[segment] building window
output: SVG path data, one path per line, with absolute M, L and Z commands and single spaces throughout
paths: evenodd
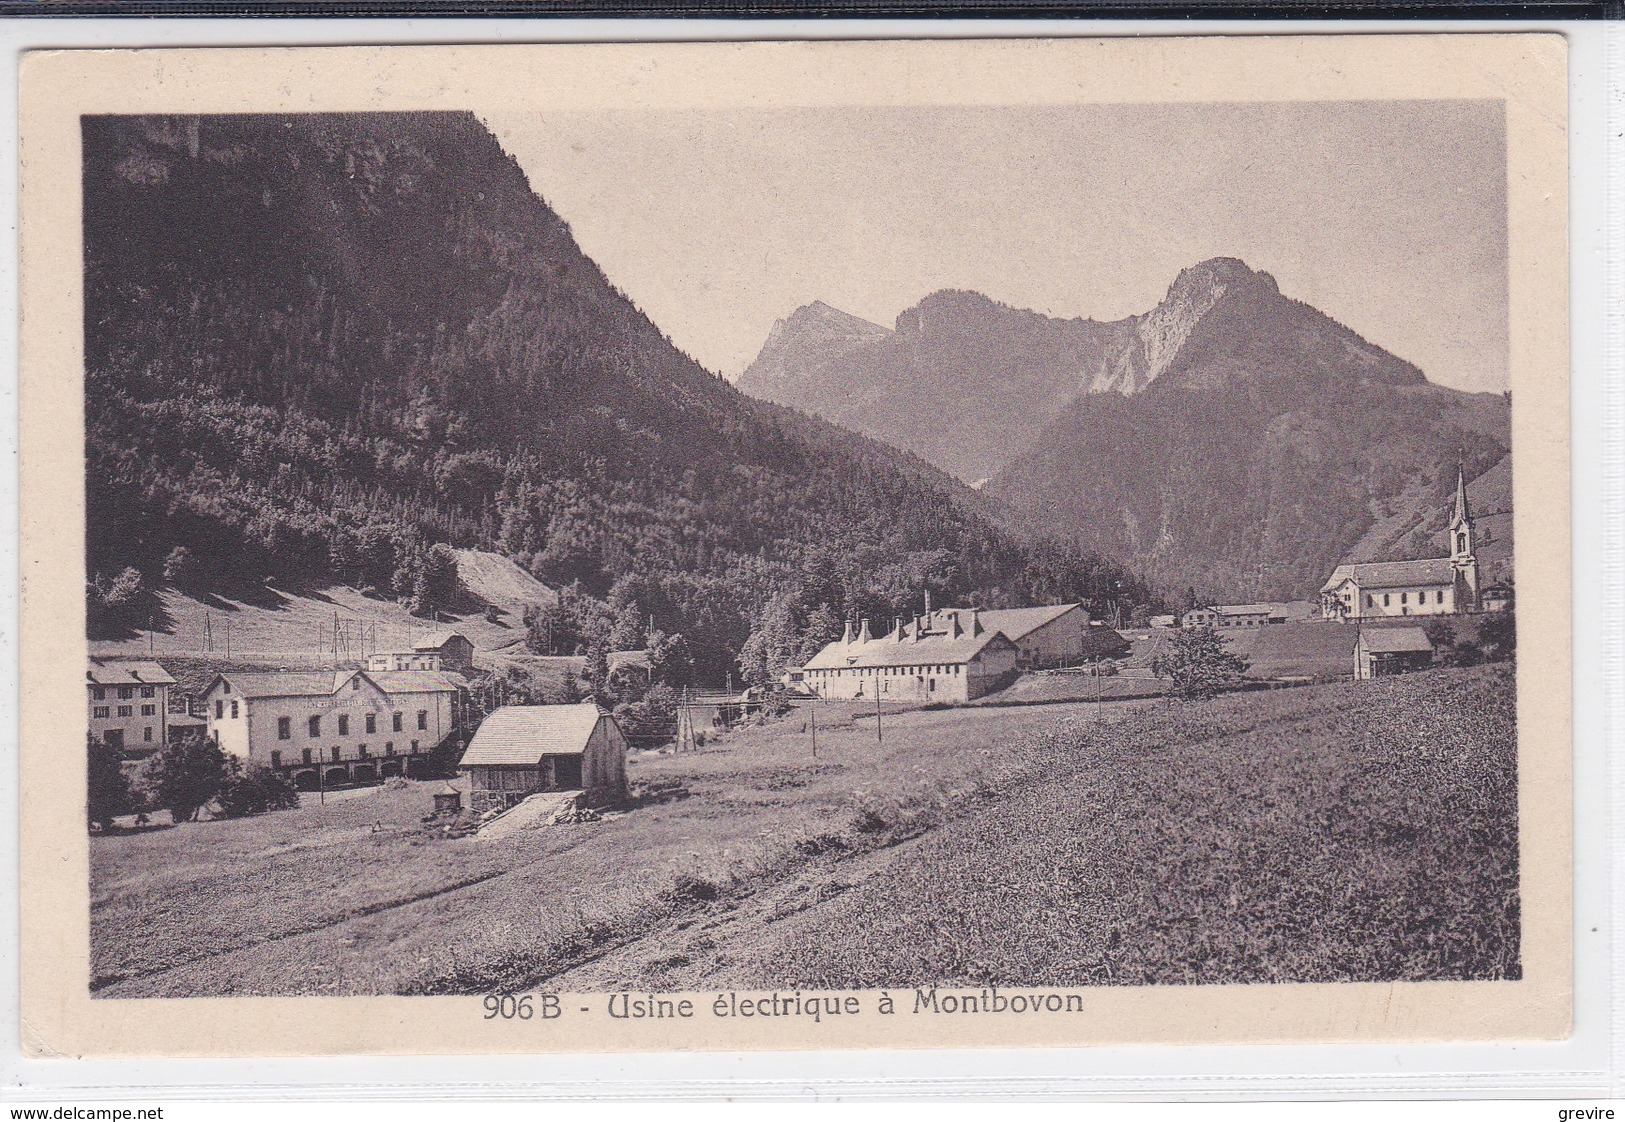
M 1442 590 L 1436 590 L 1436 603 L 1441 604 L 1444 602 L 1444 591 Z
M 338 735 L 343 736 L 349 735 L 349 719 L 348 715 L 342 714 L 337 717 Z
M 376 732 L 376 714 L 368 712 L 365 716 L 365 729 L 367 733 L 371 734 Z
M 223 718 L 224 712 L 224 702 L 218 699 L 215 703 L 215 718 L 219 719 Z
M 403 714 L 399 712 L 395 712 L 392 717 L 392 725 L 393 731 L 402 731 L 403 727 Z
M 150 743 L 153 739 L 153 728 L 150 726 L 146 726 L 144 730 L 143 740 Z
M 1390 606 L 1391 602 L 1390 593 L 1383 593 L 1383 606 L 1386 607 Z
M 313 715 L 308 718 L 308 735 L 314 739 L 320 736 L 320 715 Z
M 118 687 L 118 696 L 119 700 L 129 700 L 133 698 L 133 687 L 126 686 Z
M 360 680 L 359 676 L 351 678 L 351 686 L 352 690 L 359 690 Z
M 145 704 L 141 706 L 141 715 L 146 716 L 152 716 L 156 715 L 156 706 L 153 704 Z
M 368 749 L 366 744 L 359 744 L 358 749 L 359 757 L 363 759 L 368 758 Z
M 416 753 L 419 749 L 419 740 L 412 740 L 410 746 L 410 753 Z
M 339 746 L 333 746 L 330 748 L 331 758 L 332 762 L 339 762 L 341 758 L 341 751 Z
M 305 764 L 309 764 L 313 762 L 313 749 L 307 748 L 302 750 L 302 759 Z
M 102 706 L 93 706 L 92 716 L 98 718 L 107 718 L 110 713 L 110 708 L 104 705 Z
M 1402 592 L 1401 594 L 1400 603 L 1403 605 L 1408 603 L 1408 592 Z
M 417 728 L 423 730 L 427 730 L 427 718 L 428 714 L 427 710 L 419 710 L 417 713 Z
M 231 703 L 231 715 L 232 719 L 237 719 L 239 715 L 239 702 L 234 699 Z
M 283 716 L 277 719 L 277 735 L 280 740 L 286 740 L 291 739 L 291 717 Z
M 155 698 L 156 694 L 155 687 L 150 686 L 146 686 L 141 688 L 140 696 L 145 699 Z
M 395 754 L 393 742 L 386 742 L 385 747 L 385 756 L 392 756 Z
M 273 768 L 281 767 L 281 753 L 278 749 L 271 752 L 271 764 Z
M 133 715 L 133 706 L 129 705 L 121 705 L 117 707 L 117 715 L 120 717 L 129 717 Z
M 94 700 L 99 701 L 106 700 L 106 692 L 105 687 L 97 686 L 92 688 L 92 696 Z

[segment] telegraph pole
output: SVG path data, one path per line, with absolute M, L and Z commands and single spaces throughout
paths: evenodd
M 876 720 L 877 745 L 883 744 L 881 698 L 878 671 L 875 682 Z
M 809 702 L 809 708 L 810 724 L 812 743 L 812 758 L 817 759 L 816 718 L 817 708 L 816 701 Z

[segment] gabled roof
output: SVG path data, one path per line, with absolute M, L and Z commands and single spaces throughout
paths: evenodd
M 1347 580 L 1352 580 L 1363 589 L 1373 589 L 1445 585 L 1452 584 L 1455 578 L 1455 568 L 1450 558 L 1435 558 L 1415 561 L 1394 561 L 1345 564 L 1337 567 L 1320 591 L 1330 592 Z
M 414 651 L 428 651 L 439 650 L 452 640 L 460 638 L 467 642 L 467 638 L 453 630 L 442 630 L 425 635 L 414 641 L 413 646 Z
M 1227 605 L 1218 605 L 1213 609 L 1221 616 L 1263 615 L 1271 614 L 1278 606 L 1272 603 L 1249 603 L 1251 604 Z
M 985 650 L 1014 647 L 1013 643 L 1000 631 L 985 628 L 975 635 L 965 632 L 956 637 L 946 634 L 929 634 L 917 640 L 912 637 L 912 624 L 905 624 L 900 635 L 897 631 L 881 638 L 848 643 L 838 640 L 828 645 L 805 664 L 807 669 L 841 669 L 852 667 L 904 666 L 967 663 Z
M 1432 652 L 1434 647 L 1421 627 L 1400 627 L 1396 628 L 1363 628 L 1359 640 L 1367 651 L 1374 653 L 1411 653 Z
M 600 719 L 614 720 L 593 702 L 570 705 L 505 706 L 494 711 L 484 721 L 470 743 L 460 763 L 459 767 L 505 765 L 535 766 L 543 756 L 582 754 Z
M 1015 641 L 1075 610 L 1081 610 L 1081 605 L 1076 603 L 1008 609 L 980 610 L 978 618 L 982 625 L 989 630 L 1002 632 L 1008 638 Z M 960 613 L 962 621 L 968 623 L 970 609 L 950 609 Z
M 178 681 L 157 662 L 144 660 L 108 660 L 92 657 L 88 661 L 87 682 L 96 685 L 173 685 Z
M 338 692 L 353 676 L 365 678 L 386 694 L 418 693 L 467 689 L 467 683 L 458 675 L 443 671 L 276 671 L 272 672 L 231 672 L 217 675 L 209 687 L 210 692 L 222 678 L 229 682 L 234 694 L 246 699 L 285 697 L 326 697 Z
M 376 684 L 386 694 L 429 692 L 468 689 L 468 682 L 462 675 L 449 671 L 420 671 L 366 671 L 365 676 Z

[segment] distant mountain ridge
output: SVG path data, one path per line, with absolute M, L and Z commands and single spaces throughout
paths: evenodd
M 937 291 L 899 315 L 889 331 L 817 301 L 776 324 L 760 354 L 735 383 L 744 392 L 813 413 L 915 453 L 970 483 L 992 476 L 1034 444 L 1041 430 L 1081 393 L 1137 394 L 1187 358 L 1184 350 L 1200 322 L 1226 303 L 1283 300 L 1273 278 L 1231 258 L 1214 258 L 1180 272 L 1155 308 L 1124 320 L 1059 319 L 1001 304 L 979 293 L 955 290 Z M 1324 317 L 1319 329 L 1338 340 L 1339 354 L 1376 375 L 1396 380 L 1421 380 L 1420 372 Z
M 1034 535 L 1064 535 L 1138 571 L 1171 594 L 1191 589 L 1222 599 L 1308 596 L 1332 566 L 1344 559 L 1399 508 L 1430 510 L 1445 499 L 1446 471 L 1465 453 L 1472 476 L 1499 462 L 1510 449 L 1510 408 L 1500 395 L 1468 394 L 1429 384 L 1421 371 L 1313 307 L 1282 294 L 1274 278 L 1233 258 L 1214 258 L 1181 271 L 1154 309 L 1120 321 L 1064 320 L 1004 306 L 978 293 L 936 292 L 900 315 L 892 332 L 823 350 L 812 333 L 770 355 L 772 378 L 755 363 L 737 383 L 741 389 L 823 416 L 914 453 L 983 488 L 1013 524 Z

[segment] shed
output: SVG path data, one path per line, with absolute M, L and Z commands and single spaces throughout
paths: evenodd
M 591 702 L 572 705 L 504 706 L 486 718 L 468 746 L 458 768 L 470 777 L 470 806 L 477 811 L 513 805 L 535 792 L 581 790 L 589 804 L 613 803 L 625 798 L 627 740 L 613 717 Z
M 462 796 L 460 791 L 448 782 L 434 794 L 434 809 L 436 814 L 449 813 L 455 814 L 462 809 Z
M 1367 627 L 1362 629 L 1355 648 L 1355 680 L 1364 680 L 1424 669 L 1433 665 L 1434 647 L 1423 629 L 1418 627 L 1374 628 Z

